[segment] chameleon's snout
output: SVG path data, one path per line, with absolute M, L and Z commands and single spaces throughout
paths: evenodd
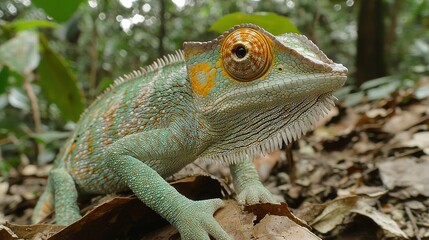
M 331 69 L 331 71 L 343 77 L 347 77 L 348 70 L 344 65 L 336 63 L 334 63 L 330 65 Z

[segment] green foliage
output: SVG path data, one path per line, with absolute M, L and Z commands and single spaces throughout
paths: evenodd
M 48 132 L 30 134 L 32 135 L 30 136 L 35 139 L 37 141 L 44 144 L 51 143 L 55 141 L 66 139 L 70 134 L 69 132 L 50 131 L 46 131 Z
M 81 3 L 87 1 L 79 0 L 68 0 L 64 1 L 52 0 L 32 0 L 32 3 L 41 8 L 50 16 L 59 22 L 64 22 L 68 20 L 75 12 Z
M 35 69 L 39 63 L 40 57 L 38 50 L 38 38 L 37 33 L 29 31 L 24 31 L 18 33 L 15 37 L 6 42 L 0 46 L 0 65 L 6 65 L 11 69 L 21 74 L 25 74 L 29 73 Z
M 18 20 L 8 24 L 4 24 L 2 27 L 8 31 L 13 31 L 17 32 L 25 30 L 29 30 L 37 28 L 56 28 L 60 25 L 57 23 L 45 20 Z
M 45 37 L 41 33 L 40 37 L 40 48 L 39 46 L 39 36 L 37 32 L 31 31 L 22 31 L 17 33 L 17 35 L 0 46 L 0 66 L 4 65 L 9 68 L 2 68 L 1 73 L 2 81 L 0 88 L 5 90 L 8 82 L 9 69 L 26 77 L 31 72 L 37 68 L 39 75 L 39 83 L 49 101 L 57 105 L 61 112 L 61 116 L 65 119 L 77 121 L 84 108 L 81 90 L 77 87 L 76 78 L 65 60 L 50 48 Z M 36 26 L 40 26 L 38 22 L 30 25 Z M 39 47 L 42 51 L 39 51 Z
M 82 93 L 76 83 L 76 77 L 72 72 L 69 66 L 65 60 L 51 49 L 48 44 L 46 39 L 41 35 L 42 59 L 38 68 L 37 71 L 39 75 L 39 82 L 48 100 L 56 104 L 62 113 L 61 116 L 66 119 L 77 121 L 84 108 L 82 97 Z
M 252 23 L 257 25 L 265 29 L 269 32 L 275 35 L 278 35 L 289 32 L 292 33 L 299 33 L 298 29 L 295 26 L 288 18 L 274 13 L 260 12 L 251 14 L 237 13 L 239 12 L 225 15 L 219 19 L 211 26 L 210 31 L 214 31 L 218 33 L 222 33 L 232 27 L 239 24 L 248 23 Z
M 9 69 L 6 67 L 4 67 L 0 69 L 0 94 L 1 94 L 5 93 L 8 85 L 8 83 L 7 79 L 10 73 L 9 74 Z
M 11 168 L 15 168 L 15 167 L 19 166 L 20 162 L 20 159 L 17 157 L 12 157 L 14 158 L 10 158 L 6 161 L 0 161 L 0 176 L 6 176 L 8 175 Z

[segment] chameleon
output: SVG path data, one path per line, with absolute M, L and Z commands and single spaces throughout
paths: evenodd
M 257 25 L 243 24 L 231 28 L 213 40 L 205 42 L 184 42 L 183 49 L 160 58 L 150 65 L 120 77 L 85 110 L 68 140 L 56 158 L 52 169 L 48 175 L 47 185 L 33 212 L 32 221 L 39 222 L 54 210 L 57 225 L 70 225 L 81 217 L 77 201 L 79 194 L 101 194 L 116 193 L 129 189 L 145 204 L 178 229 L 182 239 L 231 239 L 212 215 L 224 205 L 222 199 L 191 200 L 177 192 L 165 179 L 196 160 L 226 164 L 230 168 L 237 200 L 240 204 L 271 203 L 277 202 L 260 181 L 252 160 L 256 156 L 265 154 L 281 148 L 282 144 L 290 143 L 312 129 L 319 118 L 325 115 L 334 104 L 333 92 L 340 88 L 347 79 L 347 68 L 329 59 L 316 45 L 303 35 L 291 33 L 275 36 Z

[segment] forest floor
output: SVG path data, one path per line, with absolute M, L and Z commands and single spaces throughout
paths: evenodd
M 236 239 L 283 239 L 407 239 L 429 239 L 429 99 L 426 94 L 417 95 L 415 89 L 397 91 L 389 97 L 372 101 L 361 100 L 357 105 L 347 107 L 341 102 L 320 122 L 318 127 L 293 145 L 291 149 L 279 151 L 255 160 L 261 179 L 279 201 L 286 201 L 289 206 L 265 204 L 241 208 L 232 200 L 226 200 L 226 207 L 216 213 L 216 217 L 225 230 Z M 46 177 L 50 166 L 39 166 L 28 164 L 10 172 L 10 176 L 0 184 L 0 224 L 0 239 L 100 239 L 175 239 L 179 237 L 177 231 L 145 207 L 131 195 L 99 197 L 83 200 L 81 208 L 84 213 L 89 212 L 85 217 L 67 228 L 50 224 L 40 224 L 28 226 L 33 208 L 46 183 Z M 195 162 L 172 178 L 174 187 L 192 199 L 219 197 L 234 199 L 227 167 Z M 429 86 L 428 79 L 421 84 Z

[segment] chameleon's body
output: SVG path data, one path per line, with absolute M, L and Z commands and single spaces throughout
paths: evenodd
M 81 217 L 76 202 L 78 193 L 110 193 L 130 189 L 146 204 L 177 227 L 184 239 L 208 239 L 209 234 L 218 239 L 230 239 L 211 215 L 223 204 L 221 200 L 192 201 L 181 195 L 165 182 L 164 178 L 171 175 L 198 158 L 230 164 L 239 203 L 274 202 L 272 196 L 261 184 L 251 161 L 253 156 L 279 149 L 283 142 L 288 143 L 310 129 L 317 120 L 333 103 L 332 92 L 345 84 L 347 69 L 341 65 L 333 63 L 312 43 L 301 35 L 287 34 L 275 37 L 259 27 L 248 24 L 235 27 L 214 40 L 206 43 L 184 43 L 184 50 L 160 60 L 144 70 L 138 71 L 120 79 L 91 105 L 82 116 L 73 134 L 57 158 L 54 169 L 50 173 L 47 188 L 35 208 L 33 221 L 38 221 L 55 207 L 57 223 L 67 225 Z

